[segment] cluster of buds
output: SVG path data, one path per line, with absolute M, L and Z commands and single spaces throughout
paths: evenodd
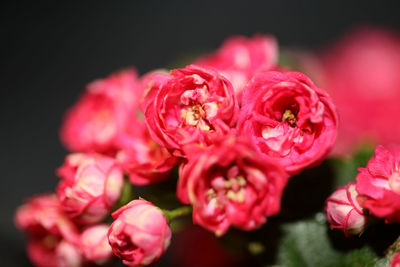
M 277 64 L 278 52 L 277 43 L 273 37 L 260 35 L 252 38 L 236 37 L 227 40 L 217 52 L 198 59 L 191 65 L 170 71 L 153 71 L 139 78 L 134 69 L 124 70 L 89 84 L 77 103 L 67 111 L 61 130 L 61 140 L 72 153 L 66 157 L 64 164 L 57 171 L 60 181 L 55 194 L 34 197 L 17 210 L 16 224 L 29 235 L 28 255 L 36 266 L 82 266 L 107 263 L 115 256 L 128 266 L 145 266 L 156 262 L 170 245 L 172 233 L 168 223 L 185 212 L 166 211 L 143 199 L 134 200 L 119 208 L 125 179 L 131 183 L 127 186 L 143 186 L 161 182 L 169 177 L 173 168 L 180 167 L 176 193 L 179 201 L 191 209 L 184 209 L 193 215 L 193 222 L 221 236 L 233 227 L 248 231 L 261 227 L 269 216 L 279 213 L 284 189 L 290 177 L 321 162 L 329 153 L 335 140 L 337 129 L 337 113 L 330 97 L 302 73 L 282 71 Z M 110 214 L 114 220 L 111 225 L 105 224 Z
M 351 182 L 345 187 L 340 187 L 327 199 L 325 207 L 326 217 L 332 228 L 337 228 L 342 229 L 347 236 L 351 235 L 360 234 L 365 230 L 368 222 L 368 217 L 371 216 L 384 219 L 386 223 L 400 222 L 400 146 L 396 145 L 392 145 L 386 147 L 379 145 L 375 149 L 375 154 L 368 162 L 365 168 L 358 168 L 359 173 L 356 177 L 356 182 Z

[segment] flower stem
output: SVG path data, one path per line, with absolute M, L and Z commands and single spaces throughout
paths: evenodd
M 182 206 L 173 210 L 163 210 L 163 212 L 166 217 L 168 222 L 170 222 L 175 219 L 180 217 L 188 215 L 192 213 L 192 207 L 190 206 Z

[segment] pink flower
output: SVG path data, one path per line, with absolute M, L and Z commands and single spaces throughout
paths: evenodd
M 278 47 L 276 39 L 272 36 L 266 35 L 256 35 L 250 38 L 243 36 L 237 36 L 231 37 L 225 41 L 219 49 L 213 54 L 200 58 L 194 63 L 201 66 L 215 68 L 232 82 L 236 96 L 240 99 L 242 90 L 256 72 L 269 70 L 277 64 L 278 56 Z
M 181 168 L 177 191 L 177 195 L 181 202 L 193 205 L 193 222 L 213 231 L 218 235 L 223 235 L 231 225 L 245 230 L 253 230 L 266 222 L 266 217 L 276 214 L 280 211 L 280 204 L 283 190 L 287 182 L 287 177 L 283 169 L 275 162 L 257 153 L 253 147 L 243 140 L 237 140 L 232 136 L 223 141 L 218 142 L 207 148 L 202 148 L 198 146 L 187 147 L 185 151 L 188 162 Z
M 57 194 L 62 207 L 69 216 L 82 224 L 98 222 L 108 215 L 112 207 L 119 198 L 123 184 L 123 175 L 122 171 L 112 158 L 96 154 L 84 154 L 76 153 L 67 156 L 64 163 L 57 171 L 58 176 L 62 179 L 57 188 Z
M 80 238 L 80 246 L 84 257 L 87 261 L 94 262 L 100 265 L 108 261 L 113 256 L 111 247 L 108 242 L 107 235 L 109 229 L 108 225 L 101 224 L 99 225 L 91 226 L 83 231 Z
M 235 126 L 238 109 L 236 98 L 234 96 L 232 87 L 229 81 L 214 71 L 191 65 L 184 68 L 171 71 L 171 76 L 160 74 L 152 76 L 153 86 L 145 100 L 145 118 L 152 138 L 160 145 L 175 151 L 178 156 L 180 155 L 181 146 L 190 143 L 209 143 L 213 134 L 225 134 L 229 128 Z
M 337 42 L 326 48 L 319 54 L 313 57 L 307 56 L 303 61 L 303 65 L 312 77 L 320 80 L 320 86 L 328 91 L 337 107 L 339 115 L 339 126 L 338 139 L 333 150 L 334 154 L 345 155 L 351 153 L 361 144 L 365 142 L 371 142 L 386 145 L 400 140 L 400 127 L 393 123 L 393 114 L 400 114 L 400 76 L 398 75 L 400 67 L 400 37 L 399 33 L 377 28 L 360 28 L 349 32 Z
M 390 267 L 400 267 L 400 252 L 397 252 L 393 257 L 391 260 L 390 265 Z
M 375 154 L 368 162 L 366 168 L 359 168 L 359 173 L 356 178 L 357 180 L 357 190 L 360 194 L 359 201 L 362 207 L 368 209 L 371 214 L 381 218 L 385 218 L 386 222 L 400 222 L 400 145 L 385 147 L 380 145 L 375 148 Z
M 44 236 L 51 235 L 64 238 L 72 243 L 76 243 L 79 237 L 78 231 L 73 222 L 71 222 L 61 208 L 60 204 L 55 194 L 45 194 L 43 195 L 39 195 L 31 198 L 24 204 L 19 207 L 18 208 L 15 214 L 15 223 L 17 227 L 26 232 L 31 236 L 36 238 L 40 238 Z
M 260 152 L 269 158 L 278 160 L 290 175 L 296 174 L 306 167 L 311 167 L 322 161 L 329 152 L 335 140 L 337 124 L 337 117 L 335 109 L 330 97 L 324 92 L 315 86 L 309 78 L 302 73 L 294 72 L 283 73 L 271 71 L 256 74 L 243 91 L 242 109 L 239 116 L 238 129 L 239 134 L 250 138 Z
M 112 214 L 115 220 L 110 227 L 108 234 L 108 238 L 114 254 L 122 260 L 124 264 L 134 267 L 139 266 L 145 266 L 150 264 L 156 262 L 169 246 L 171 237 L 171 231 L 161 210 L 148 201 L 140 200 L 133 200 Z
M 344 232 L 346 236 L 361 234 L 365 229 L 367 220 L 357 200 L 358 193 L 356 190 L 356 182 L 352 182 L 344 187 L 338 187 L 336 191 L 327 199 L 325 206 L 325 213 L 331 229 L 340 229 Z
M 65 116 L 63 124 L 61 128 L 61 139 L 64 145 L 70 150 L 74 152 L 87 152 L 114 153 L 116 149 L 118 139 L 124 132 L 126 127 L 136 115 L 139 107 L 139 103 L 142 93 L 142 88 L 138 81 L 136 71 L 132 69 L 128 69 L 120 72 L 115 73 L 104 79 L 95 81 L 89 84 L 84 93 L 75 105 L 69 109 Z
M 38 267 L 78 267 L 83 266 L 82 262 L 82 258 L 80 254 L 79 249 L 74 245 L 64 240 L 61 240 L 56 237 L 57 236 L 49 235 L 42 238 L 39 238 L 28 241 L 27 253 L 29 258 L 34 265 Z
M 79 235 L 77 227 L 71 222 L 61 209 L 60 204 L 55 194 L 46 194 L 34 197 L 30 199 L 24 204 L 17 209 L 15 216 L 15 222 L 18 228 L 28 233 L 29 239 L 27 249 L 28 257 L 36 266 L 43 267 L 75 267 L 80 266 L 81 258 L 80 252 L 74 247 L 78 247 L 79 241 Z
M 167 149 L 155 143 L 151 137 L 145 124 L 141 121 L 137 120 L 136 122 L 131 124 L 128 128 L 128 132 L 124 137 L 120 138 L 119 143 L 120 149 L 116 156 L 116 160 L 129 175 L 131 183 L 137 185 L 147 185 L 161 181 L 169 177 L 169 171 L 175 166 L 177 159 L 169 153 Z

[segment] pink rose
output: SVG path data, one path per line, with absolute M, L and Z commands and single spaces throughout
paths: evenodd
M 218 142 L 207 148 L 202 148 L 198 146 L 187 147 L 185 151 L 188 162 L 181 168 L 177 191 L 177 195 L 181 202 L 193 205 L 193 222 L 213 231 L 218 235 L 223 235 L 231 225 L 245 230 L 253 230 L 266 222 L 266 217 L 276 214 L 280 211 L 280 204 L 283 190 L 287 182 L 287 176 L 282 168 L 275 162 L 259 154 L 253 147 L 243 140 L 237 140 L 232 136 L 223 141 Z
M 361 234 L 365 229 L 367 220 L 363 212 L 361 207 L 357 201 L 358 192 L 356 190 L 356 182 L 352 182 L 344 187 L 338 187 L 336 191 L 328 198 L 325 204 L 325 213 L 331 229 L 339 229 L 343 231 L 346 236 L 355 235 Z
M 175 150 L 177 155 L 180 155 L 181 146 L 190 143 L 209 143 L 213 134 L 225 134 L 229 129 L 235 125 L 238 110 L 238 106 L 231 84 L 223 77 L 213 70 L 206 69 L 191 65 L 184 68 L 171 71 L 171 76 L 160 74 L 153 75 L 153 86 L 145 100 L 145 117 L 151 136 L 158 144 L 172 150 Z
M 390 267 L 400 267 L 400 252 L 397 252 L 393 257 L 391 260 L 390 265 Z
M 90 262 L 94 262 L 100 265 L 106 262 L 111 259 L 113 254 L 111 247 L 108 242 L 107 235 L 109 229 L 108 225 L 101 224 L 99 225 L 91 226 L 83 231 L 80 238 L 80 247 L 82 251 L 83 256 L 86 260 Z
M 352 30 L 335 43 L 326 48 L 319 54 L 312 56 L 306 56 L 302 63 L 306 71 L 314 78 L 320 80 L 319 85 L 331 95 L 338 110 L 339 116 L 338 140 L 335 144 L 333 152 L 340 155 L 344 155 L 354 152 L 361 143 L 368 142 L 386 145 L 400 140 L 400 127 L 393 123 L 393 114 L 400 114 L 400 78 L 399 74 L 400 64 L 400 33 L 383 29 L 366 27 Z
M 98 222 L 108 215 L 112 207 L 119 198 L 123 184 L 123 174 L 121 169 L 112 158 L 96 154 L 83 154 L 78 153 L 67 155 L 64 164 L 56 171 L 61 180 L 57 188 L 57 194 L 62 207 L 69 216 L 82 224 Z
M 76 243 L 79 237 L 78 231 L 73 222 L 71 222 L 61 208 L 60 204 L 55 194 L 45 194 L 43 195 L 39 195 L 31 198 L 24 204 L 19 207 L 18 208 L 15 214 L 15 223 L 17 227 L 26 232 L 32 237 L 39 238 L 50 235 L 56 236 L 60 238 L 63 238 L 73 243 Z
M 116 149 L 118 139 L 124 132 L 126 127 L 136 115 L 138 111 L 140 101 L 142 93 L 142 88 L 138 81 L 136 71 L 132 69 L 128 69 L 120 72 L 115 73 L 104 79 L 95 81 L 89 84 L 84 93 L 75 105 L 68 110 L 65 116 L 61 129 L 61 139 L 64 145 L 70 150 L 74 152 L 87 152 L 114 153 Z
M 291 72 L 285 73 L 272 71 L 256 74 L 243 91 L 243 103 L 238 123 L 238 134 L 249 137 L 258 150 L 269 158 L 277 160 L 291 176 L 307 167 L 311 167 L 321 162 L 329 152 L 335 140 L 337 128 L 337 117 L 335 109 L 330 97 L 323 91 L 316 87 L 308 77 L 301 73 Z
M 278 56 L 278 47 L 276 39 L 272 36 L 266 35 L 256 35 L 250 38 L 243 36 L 234 36 L 227 39 L 215 53 L 201 58 L 195 61 L 195 64 L 202 66 L 215 68 L 232 82 L 236 96 L 240 99 L 242 90 L 256 72 L 269 70 L 277 64 Z
M 134 267 L 139 266 L 145 266 L 150 264 L 156 262 L 169 246 L 171 237 L 171 231 L 161 210 L 148 201 L 140 200 L 134 200 L 116 211 L 112 215 L 115 220 L 110 227 L 108 234 L 108 238 L 114 254 L 122 260 L 124 264 Z
M 116 156 L 116 160 L 129 175 L 131 183 L 137 185 L 147 185 L 161 181 L 169 177 L 169 172 L 176 164 L 177 158 L 171 155 L 166 148 L 162 147 L 153 141 L 145 124 L 141 121 L 137 120 L 128 127 L 129 133 L 120 139 L 119 142 L 120 149 Z
M 356 178 L 357 180 L 357 190 L 360 194 L 359 201 L 362 207 L 368 209 L 370 213 L 378 217 L 386 219 L 386 222 L 400 222 L 400 145 L 385 147 L 379 145 L 375 149 L 375 154 L 368 162 L 366 168 L 359 168 L 359 173 Z

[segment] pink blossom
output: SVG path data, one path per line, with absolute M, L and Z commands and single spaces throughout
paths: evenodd
M 272 69 L 277 64 L 278 56 L 278 47 L 276 39 L 272 36 L 268 35 L 256 35 L 250 38 L 243 36 L 233 36 L 226 40 L 216 52 L 201 58 L 195 61 L 195 64 L 202 66 L 215 68 L 231 81 L 236 95 L 240 101 L 242 90 L 255 73 Z
M 390 265 L 390 267 L 400 267 L 400 252 L 397 252 L 393 257 L 391 260 Z
M 386 145 L 398 141 L 400 137 L 400 128 L 393 121 L 393 116 L 400 113 L 400 76 L 398 75 L 400 67 L 400 36 L 397 32 L 376 28 L 360 28 L 349 32 L 337 42 L 327 47 L 319 54 L 305 56 L 302 63 L 305 70 L 314 78 L 319 80 L 318 84 L 329 92 L 338 108 L 339 118 L 338 139 L 332 152 L 339 155 L 346 155 L 354 151 L 361 144 L 367 142 Z
M 306 167 L 311 167 L 321 162 L 330 151 L 336 138 L 337 118 L 335 108 L 329 96 L 323 91 L 316 87 L 310 79 L 302 73 L 294 72 L 286 73 L 271 71 L 256 74 L 243 91 L 242 109 L 239 116 L 238 127 L 239 134 L 245 136 L 251 140 L 259 152 L 272 159 L 278 160 L 290 175 L 296 174 Z
M 28 239 L 27 254 L 32 263 L 39 267 L 76 267 L 81 266 L 81 255 L 77 248 L 79 243 L 79 235 L 77 227 L 68 218 L 61 208 L 58 200 L 55 194 L 46 194 L 33 197 L 17 209 L 15 216 L 15 222 L 18 228 L 28 233 Z
M 92 226 L 84 230 L 81 235 L 80 240 L 80 245 L 82 252 L 83 256 L 85 260 L 90 262 L 94 262 L 98 264 L 102 264 L 108 261 L 113 256 L 111 247 L 108 242 L 107 235 L 109 229 L 108 225 L 102 224 Z
M 152 76 L 152 87 L 145 100 L 145 118 L 151 135 L 155 142 L 175 152 L 176 155 L 181 156 L 180 150 L 182 146 L 190 143 L 199 143 L 208 144 L 213 135 L 218 134 L 225 134 L 235 125 L 238 111 L 238 105 L 230 82 L 213 70 L 201 68 L 193 65 L 184 68 L 171 71 L 171 76 L 160 74 Z
M 112 158 L 96 154 L 86 154 L 76 153 L 67 156 L 64 163 L 57 171 L 58 175 L 61 179 L 57 189 L 57 194 L 62 207 L 67 214 L 78 222 L 84 224 L 98 222 L 108 215 L 112 207 L 119 198 L 123 184 L 123 174 L 121 169 Z
M 61 208 L 60 204 L 55 194 L 43 194 L 31 198 L 24 204 L 19 207 L 18 208 L 15 214 L 15 222 L 18 228 L 26 232 L 31 236 L 36 238 L 40 238 L 44 236 L 51 235 L 63 238 L 73 243 L 77 243 L 79 236 L 77 228 L 74 224 L 66 215 Z
M 137 120 L 129 126 L 125 135 L 119 139 L 119 145 L 120 149 L 117 154 L 116 157 L 117 162 L 121 165 L 125 172 L 128 173 L 131 183 L 137 185 L 147 185 L 161 181 L 169 177 L 169 171 L 176 165 L 177 159 L 169 153 L 167 149 L 154 142 L 150 135 L 146 126 L 142 121 Z
M 378 145 L 375 149 L 375 154 L 368 162 L 366 168 L 359 168 L 359 173 L 356 178 L 357 180 L 357 190 L 360 194 L 359 201 L 362 207 L 368 209 L 371 214 L 381 218 L 385 218 L 386 222 L 400 222 L 400 146 L 396 145 L 385 147 Z
M 136 115 L 138 111 L 140 101 L 142 93 L 142 88 L 139 83 L 137 76 L 136 71 L 132 69 L 128 69 L 120 72 L 115 73 L 104 79 L 94 81 L 88 85 L 84 93 L 79 99 L 76 104 L 69 109 L 66 114 L 60 132 L 62 142 L 68 149 L 74 152 L 92 152 L 107 153 L 111 154 L 115 152 L 118 139 L 124 132 L 126 127 Z
M 275 162 L 261 155 L 249 144 L 243 140 L 238 140 L 232 136 L 222 140 L 207 148 L 196 146 L 185 147 L 185 152 L 188 162 L 181 167 L 177 191 L 177 195 L 181 202 L 193 205 L 193 222 L 213 231 L 218 235 L 224 235 L 231 225 L 246 230 L 254 230 L 266 222 L 266 217 L 276 214 L 280 211 L 280 205 L 283 190 L 287 182 L 287 176 L 283 169 Z
M 110 227 L 108 234 L 108 238 L 114 254 L 122 260 L 124 264 L 134 267 L 149 265 L 157 261 L 169 246 L 171 237 L 171 231 L 161 210 L 148 201 L 140 200 L 134 200 L 122 207 L 112 214 L 114 221 Z
M 344 187 L 338 187 L 336 191 L 327 199 L 325 206 L 325 211 L 326 217 L 330 225 L 331 229 L 339 229 L 343 231 L 346 236 L 361 234 L 365 230 L 367 219 L 363 212 L 361 207 L 357 201 L 358 192 L 356 190 L 356 182 L 352 182 Z

